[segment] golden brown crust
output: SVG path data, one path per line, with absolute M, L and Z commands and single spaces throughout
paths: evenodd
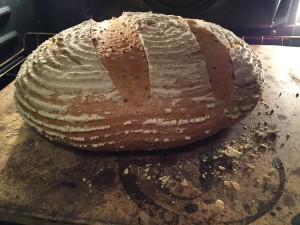
M 257 60 L 248 49 L 224 44 L 219 36 L 222 35 L 223 29 L 202 21 L 186 20 L 180 17 L 148 13 L 128 13 L 119 18 L 99 23 L 88 21 L 62 32 L 49 41 L 41 45 L 26 61 L 22 67 L 17 79 L 15 96 L 17 108 L 25 121 L 49 138 L 81 149 L 103 151 L 117 151 L 154 150 L 171 148 L 195 142 L 211 135 L 222 129 L 235 123 L 247 115 L 258 101 L 254 95 L 259 91 L 255 67 L 243 57 L 233 60 L 232 56 L 238 48 L 252 59 Z M 233 37 L 234 41 L 229 43 L 241 44 L 237 38 Z M 218 33 L 214 33 L 204 27 L 216 29 Z M 247 91 L 239 90 L 247 84 Z M 224 31 L 229 38 L 234 35 Z M 232 74 L 239 74 L 238 79 Z
M 216 98 L 222 100 L 229 100 L 233 91 L 234 85 L 234 74 L 232 62 L 231 58 L 229 54 L 229 50 L 214 36 L 214 34 L 203 28 L 198 28 L 193 20 L 187 20 L 188 23 L 198 42 L 200 46 L 200 51 L 201 55 L 205 58 L 206 66 L 209 76 L 210 82 L 212 86 Z
M 137 104 L 150 96 L 150 87 L 148 63 L 147 61 L 145 52 L 138 33 L 128 21 L 118 18 L 111 21 L 109 26 L 104 30 L 98 30 L 94 26 L 91 31 L 91 32 L 95 46 L 102 62 L 105 67 L 109 72 L 109 74 L 114 84 L 125 102 L 129 101 Z M 97 34 L 102 31 L 102 36 Z

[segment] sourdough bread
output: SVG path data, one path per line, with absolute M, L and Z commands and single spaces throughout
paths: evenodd
M 61 32 L 40 45 L 27 59 L 22 65 L 15 82 L 15 100 L 18 111 L 24 120 L 39 132 L 50 139 L 86 150 L 105 150 L 109 151 L 132 150 L 154 150 L 171 148 L 188 144 L 212 135 L 224 128 L 234 124 L 246 116 L 257 104 L 261 90 L 262 70 L 260 61 L 247 44 L 231 32 L 217 25 L 200 20 L 183 18 L 178 16 L 149 13 L 139 13 L 125 12 L 122 16 L 101 22 L 89 20 Z

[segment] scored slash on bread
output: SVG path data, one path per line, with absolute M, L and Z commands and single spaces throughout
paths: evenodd
M 235 123 L 245 117 L 257 104 L 261 90 L 262 74 L 261 62 L 246 43 L 231 32 L 217 25 L 199 20 L 187 19 L 177 16 L 149 13 L 136 13 L 126 12 L 120 17 L 100 22 L 89 20 L 61 32 L 40 45 L 27 59 L 20 68 L 15 84 L 15 102 L 20 115 L 28 124 L 50 139 L 83 149 L 115 151 L 126 150 L 154 150 L 171 148 L 191 143 L 212 135 L 218 131 Z

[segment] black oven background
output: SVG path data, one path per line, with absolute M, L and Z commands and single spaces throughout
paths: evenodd
M 0 65 L 17 52 L 22 48 L 22 38 L 24 33 L 32 31 L 39 32 L 51 32 L 56 33 L 69 27 L 91 18 L 97 21 L 100 21 L 121 15 L 125 11 L 149 11 L 180 15 L 186 17 L 203 19 L 207 21 L 213 22 L 231 30 L 240 36 L 245 36 L 254 35 L 259 36 L 264 35 L 293 35 L 295 26 L 297 6 L 300 0 L 125 0 L 111 0 L 107 1 L 93 0 L 53 0 L 49 1 L 33 0 L 0 0 Z
M 219 24 L 238 33 L 238 35 L 293 35 L 291 27 L 295 24 L 297 7 L 299 0 L 208 0 L 116 0 L 103 1 L 95 0 L 53 0 L 49 1 L 31 0 L 36 16 L 40 31 L 57 32 L 84 20 L 92 18 L 98 21 L 119 16 L 125 11 L 144 11 L 163 12 L 161 13 L 180 15 L 186 17 L 202 19 Z
M 297 7 L 299 0 L 194 0 L 111 0 L 107 1 L 91 0 L 53 0 L 49 1 L 31 0 L 10 0 L 8 1 L 0 1 L 0 63 L 6 56 L 5 52 L 9 52 L 13 53 L 20 45 L 12 45 L 13 42 L 20 41 L 21 37 L 24 33 L 29 31 L 50 32 L 57 32 L 79 23 L 84 20 L 92 18 L 98 21 L 121 15 L 123 11 L 149 11 L 180 15 L 187 17 L 202 19 L 219 24 L 233 31 L 240 36 L 247 35 L 293 35 L 296 16 Z

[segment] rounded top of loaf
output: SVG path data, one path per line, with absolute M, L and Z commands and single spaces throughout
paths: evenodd
M 256 105 L 259 97 L 262 77 L 262 68 L 259 60 L 249 46 L 231 32 L 217 25 L 200 20 L 187 19 L 177 16 L 149 13 L 140 13 L 126 12 L 120 17 L 100 22 L 89 20 L 61 32 L 40 45 L 28 58 L 21 67 L 15 83 L 16 87 L 15 96 L 17 109 L 26 122 L 48 138 L 83 149 L 94 150 L 149 150 L 171 148 L 191 143 L 213 134 L 221 129 L 238 121 L 247 115 Z

